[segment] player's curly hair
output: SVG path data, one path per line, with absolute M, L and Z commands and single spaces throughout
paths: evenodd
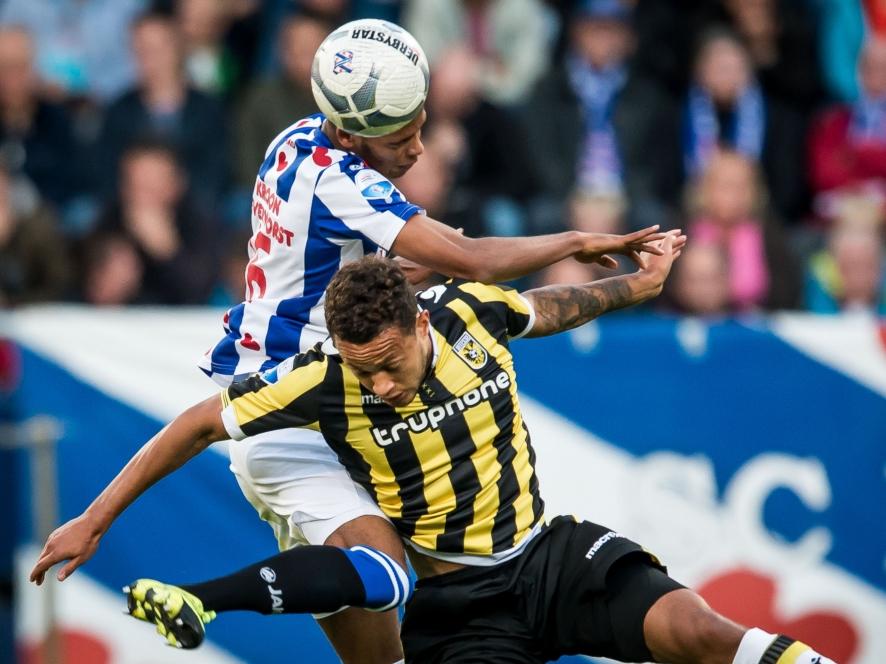
M 387 328 L 396 326 L 405 332 L 413 332 L 417 310 L 414 292 L 404 273 L 394 260 L 372 256 L 367 256 L 341 268 L 330 283 L 326 291 L 325 312 L 327 327 L 332 337 L 351 343 L 367 343 Z

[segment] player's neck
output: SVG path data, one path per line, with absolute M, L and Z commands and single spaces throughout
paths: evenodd
M 348 151 L 340 142 L 337 137 L 335 126 L 327 119 L 324 119 L 321 130 L 331 143 L 336 150 Z
M 424 354 L 424 362 L 425 370 L 422 382 L 426 380 L 432 371 L 433 367 L 434 348 L 432 338 L 433 330 L 429 324 L 427 332 L 422 341 L 420 338 L 421 347 Z

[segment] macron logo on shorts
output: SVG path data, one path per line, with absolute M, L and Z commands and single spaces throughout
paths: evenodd
M 618 538 L 623 538 L 623 535 L 614 531 L 610 531 L 605 534 L 596 540 L 584 557 L 589 560 L 593 558 L 600 549 L 607 543 L 613 539 Z

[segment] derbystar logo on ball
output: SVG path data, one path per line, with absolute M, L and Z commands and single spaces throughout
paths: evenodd
M 420 114 L 429 89 L 429 70 L 426 56 L 416 41 L 406 30 L 392 23 L 376 19 L 364 19 L 345 24 L 331 33 L 320 46 L 312 64 L 311 83 L 315 101 L 328 120 L 337 127 L 353 134 L 372 137 L 390 134 L 405 126 Z

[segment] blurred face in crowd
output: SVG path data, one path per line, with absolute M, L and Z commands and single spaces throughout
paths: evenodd
M 163 149 L 136 151 L 125 156 L 121 164 L 121 198 L 125 206 L 132 208 L 156 208 L 171 209 L 178 203 L 184 191 L 183 176 L 172 155 Z
M 622 217 L 625 207 L 624 202 L 619 196 L 591 196 L 580 194 L 573 197 L 570 206 L 570 227 L 576 230 L 593 233 L 622 233 Z
M 725 257 L 721 250 L 712 244 L 695 244 L 687 246 L 684 250 L 674 276 L 674 296 L 687 313 L 702 315 L 714 315 L 726 312 L 730 303 L 727 266 Z
M 227 3 L 223 0 L 179 0 L 177 4 L 176 13 L 179 25 L 185 41 L 192 45 L 214 45 L 223 37 L 227 24 Z
M 843 305 L 847 307 L 860 306 L 868 307 L 876 303 L 883 277 L 884 261 L 881 237 L 874 229 L 846 229 L 835 231 L 830 243 L 831 249 L 843 286 Z
M 130 303 L 137 295 L 140 288 L 143 274 L 143 265 L 132 243 L 123 237 L 115 235 L 106 235 L 97 239 L 89 249 L 89 254 L 86 259 L 84 286 L 84 299 L 91 304 L 101 306 L 116 306 Z
M 137 23 L 132 29 L 132 47 L 140 80 L 148 84 L 180 78 L 182 70 L 181 42 L 179 33 L 172 21 L 150 18 Z
M 625 22 L 613 19 L 603 19 L 582 17 L 574 21 L 571 33 L 571 44 L 573 52 L 597 69 L 603 69 L 622 63 L 630 54 L 633 48 L 633 35 L 629 25 Z
M 865 46 L 861 55 L 859 71 L 861 86 L 867 96 L 874 98 L 886 98 L 886 40 L 873 38 Z
M 28 33 L 24 30 L 13 28 L 0 28 L 0 105 L 12 107 L 17 107 L 29 102 L 33 96 L 36 79 L 33 66 L 33 43 Z
M 354 152 L 364 159 L 370 166 L 389 179 L 401 178 L 416 162 L 425 149 L 421 140 L 421 131 L 428 115 L 423 109 L 414 120 L 399 130 L 386 136 L 378 137 L 361 137 L 338 130 L 335 134 L 337 141 L 344 149 Z
M 459 120 L 469 114 L 476 106 L 478 99 L 478 79 L 477 75 L 478 63 L 477 59 L 464 45 L 448 49 L 435 64 L 431 77 L 428 105 L 432 112 L 435 120 Z
M 431 217 L 439 218 L 445 213 L 446 201 L 452 179 L 452 170 L 442 157 L 430 150 L 410 169 L 401 177 L 397 184 L 407 199 L 425 209 Z
M 701 199 L 702 213 L 725 225 L 729 225 L 746 220 L 753 215 L 756 201 L 758 197 L 757 175 L 752 162 L 738 153 L 730 152 L 719 152 L 712 158 L 707 170 L 702 178 L 700 195 Z
M 731 106 L 752 82 L 751 67 L 747 53 L 740 43 L 730 37 L 720 36 L 707 41 L 702 48 L 697 59 L 695 76 L 697 84 L 709 94 L 718 105 Z
M 281 62 L 288 78 L 302 88 L 306 90 L 310 89 L 311 66 L 316 52 L 327 35 L 328 31 L 325 25 L 310 18 L 296 17 L 288 20 L 281 30 L 279 46 Z
M 745 35 L 751 38 L 770 38 L 774 36 L 777 30 L 777 9 L 773 0 L 727 0 L 725 4 L 727 9 L 733 17 L 739 30 Z

